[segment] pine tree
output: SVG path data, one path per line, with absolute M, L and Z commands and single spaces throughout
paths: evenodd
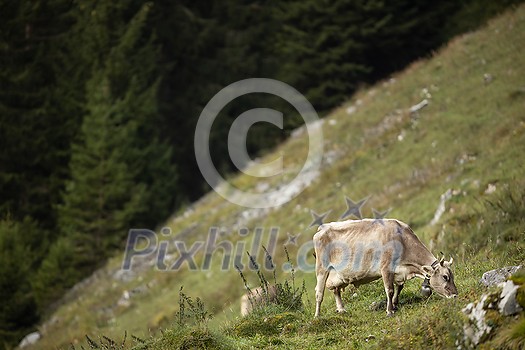
M 41 266 L 33 284 L 40 308 L 44 309 L 59 297 L 71 286 L 103 263 L 125 238 L 129 223 L 133 216 L 143 211 L 144 203 L 145 185 L 133 181 L 137 173 L 126 164 L 125 158 L 126 146 L 135 132 L 136 127 L 132 122 L 123 124 L 122 101 L 114 103 L 110 97 L 108 80 L 100 73 L 93 76 L 88 85 L 88 114 L 84 117 L 81 129 L 81 141 L 73 145 L 73 151 L 70 164 L 71 179 L 67 184 L 62 203 L 58 208 L 61 237 L 52 246 Z
M 219 2 L 158 2 L 153 9 L 154 23 L 161 45 L 160 57 L 166 70 L 159 87 L 160 111 L 165 121 L 167 135 L 177 144 L 172 157 L 177 164 L 182 164 L 179 174 L 181 183 L 187 198 L 196 199 L 207 190 L 195 160 L 193 137 L 197 120 L 204 107 L 213 96 L 227 85 L 242 79 L 258 77 L 272 77 L 279 62 L 267 49 L 272 41 L 275 26 L 271 13 L 271 5 L 266 1 L 251 0 L 247 1 L 226 0 Z M 241 113 L 251 108 L 265 106 L 260 103 L 260 96 L 244 96 L 225 108 L 215 122 L 210 137 L 210 151 L 216 167 L 224 172 L 233 170 L 229 160 L 226 140 L 231 123 Z M 283 138 L 283 133 L 278 129 L 265 123 L 261 123 L 250 130 L 255 137 L 249 137 L 248 149 L 253 154 L 265 147 L 270 147 Z M 284 120 L 287 127 L 288 118 Z
M 97 52 L 98 56 L 93 63 L 94 70 L 102 71 L 108 79 L 109 98 L 113 101 L 118 101 L 123 124 L 130 121 L 137 130 L 128 139 L 126 158 L 126 162 L 136 173 L 135 180 L 147 185 L 144 201 L 148 203 L 144 212 L 130 220 L 130 224 L 145 227 L 151 227 L 163 220 L 174 210 L 179 198 L 177 193 L 178 183 L 177 171 L 172 158 L 173 148 L 168 142 L 167 125 L 159 110 L 159 77 L 164 73 L 159 62 L 160 51 L 151 22 L 151 13 L 155 6 L 151 3 L 137 3 L 133 1 L 99 3 L 95 8 L 85 8 L 84 15 L 87 19 L 84 28 L 84 50 Z
M 69 0 L 37 1 L 4 1 L 0 3 L 0 84 L 0 203 L 0 213 L 9 213 L 15 220 L 21 220 L 28 215 L 37 220 L 40 225 L 51 231 L 57 222 L 52 208 L 59 200 L 67 170 L 71 140 L 78 130 L 80 118 L 74 117 L 79 113 L 81 94 L 77 86 L 83 86 L 81 65 L 77 65 L 76 57 L 70 45 L 74 25 L 73 8 Z
M 360 84 L 372 82 L 400 69 L 413 60 L 426 55 L 433 49 L 442 44 L 443 37 L 441 33 L 448 16 L 459 8 L 458 2 L 451 1 L 435 2 L 401 0 L 397 1 L 373 0 L 306 0 L 281 3 L 275 6 L 275 17 L 282 27 L 275 40 L 275 53 L 283 62 L 278 76 L 305 94 L 312 104 L 322 112 L 334 107 L 353 93 Z
M 366 45 L 364 52 L 366 60 L 372 69 L 366 80 L 370 82 L 383 78 L 388 74 L 401 69 L 414 60 L 425 56 L 444 42 L 442 32 L 445 24 L 452 14 L 458 9 L 460 2 L 456 1 L 445 1 L 435 2 L 402 0 L 398 1 L 389 1 L 377 0 L 364 3 L 359 7 L 363 18 L 362 27 L 366 28 L 361 34 L 361 39 Z
M 328 2 L 320 0 L 286 2 L 275 8 L 275 16 L 282 25 L 282 29 L 277 37 L 275 45 L 275 52 L 283 61 L 278 77 L 293 86 L 305 95 L 312 104 L 320 111 L 325 111 L 339 103 L 351 92 L 355 90 L 362 79 L 370 69 L 364 59 L 364 44 L 360 39 L 362 19 L 357 6 L 360 1 L 350 1 L 340 0 Z
M 137 132 L 137 124 L 127 119 L 121 111 L 125 108 L 125 100 L 115 101 L 111 98 L 109 80 L 102 74 L 95 74 L 89 84 L 88 113 L 84 118 L 81 130 L 81 142 L 74 145 L 70 166 L 72 180 L 68 182 L 64 196 L 64 203 L 59 209 L 59 222 L 61 230 L 65 235 L 71 235 L 80 241 L 76 243 L 87 248 L 82 255 L 91 256 L 93 265 L 103 256 L 107 256 L 110 248 L 115 248 L 125 236 L 129 223 L 135 215 L 144 211 L 145 184 L 134 182 L 138 175 L 137 170 L 126 163 L 127 147 Z
M 176 196 L 176 171 L 170 160 L 171 149 L 160 137 L 157 108 L 158 73 L 155 68 L 156 51 L 152 35 L 145 30 L 150 4 L 143 5 L 131 19 L 122 20 L 124 27 L 114 27 L 107 38 L 95 35 L 109 24 L 113 25 L 123 18 L 122 8 L 112 3 L 100 3 L 96 10 L 86 11 L 91 27 L 85 27 L 86 46 L 98 47 L 107 54 L 94 62 L 92 76 L 87 85 L 87 104 L 78 141 L 73 144 L 70 165 L 70 178 L 63 195 L 63 204 L 58 206 L 60 238 L 51 249 L 40 270 L 35 285 L 38 289 L 39 301 L 44 305 L 59 296 L 78 279 L 84 277 L 98 267 L 117 249 L 122 248 L 129 229 L 139 226 L 153 225 L 164 219 L 173 208 Z M 64 264 L 63 256 L 71 257 L 68 268 L 59 276 L 54 275 Z
M 37 307 L 34 308 L 33 312 L 39 311 L 41 313 L 52 311 L 52 304 L 65 294 L 66 291 L 91 270 L 85 268 L 92 265 L 92 261 L 80 261 L 79 257 L 82 253 L 77 251 L 85 248 L 81 245 L 75 245 L 74 240 L 70 237 L 60 237 L 54 241 L 45 258 L 41 263 L 36 273 L 31 280 L 32 293 Z
M 30 283 L 35 267 L 42 257 L 42 251 L 45 246 L 46 236 L 42 237 L 35 223 L 27 218 L 18 223 L 7 217 L 0 221 L 0 338 L 2 342 L 13 344 L 31 328 L 38 319 L 37 310 Z M 44 243 L 40 247 L 35 243 L 40 241 Z
M 157 52 L 154 43 L 154 37 L 145 27 L 151 4 L 143 4 L 130 20 L 123 15 L 131 9 L 111 3 L 101 3 L 93 12 L 98 17 L 89 19 L 97 25 L 87 28 L 87 33 L 92 35 L 93 47 L 99 47 L 100 52 L 107 51 L 106 57 L 94 65 L 95 72 L 87 87 L 88 98 L 87 105 L 88 114 L 84 116 L 80 142 L 74 146 L 70 165 L 71 178 L 64 196 L 64 205 L 60 207 L 60 228 L 66 235 L 78 233 L 83 239 L 91 240 L 94 247 L 103 251 L 118 247 L 132 225 L 153 225 L 164 219 L 173 208 L 176 180 L 175 167 L 168 161 L 172 148 L 160 140 L 160 127 L 157 106 L 158 73 L 155 60 Z M 123 27 L 112 28 L 115 38 L 101 38 L 96 34 L 122 20 Z

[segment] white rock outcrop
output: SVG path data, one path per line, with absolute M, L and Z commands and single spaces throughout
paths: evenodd
M 500 303 L 499 301 L 498 308 L 500 313 L 505 316 L 510 316 L 518 313 L 524 310 L 521 307 L 518 303 L 516 299 L 517 292 L 520 286 L 515 284 L 510 280 L 504 283 L 500 297 L 501 297 Z
M 461 311 L 469 318 L 463 328 L 464 333 L 463 344 L 457 348 L 462 349 L 464 344 L 467 348 L 474 348 L 485 340 L 496 326 L 495 320 L 502 316 L 511 316 L 524 311 L 518 302 L 516 298 L 520 285 L 516 285 L 511 279 L 499 284 L 499 288 L 495 291 L 490 293 L 484 294 L 479 301 L 470 303 Z
M 511 275 L 521 268 L 521 266 L 510 266 L 488 271 L 483 274 L 481 280 L 480 278 L 480 283 L 487 287 L 495 286 L 506 281 Z
M 18 348 L 24 348 L 28 346 L 36 344 L 39 340 L 40 340 L 41 336 L 40 332 L 36 331 L 26 335 L 21 341 L 18 346 Z

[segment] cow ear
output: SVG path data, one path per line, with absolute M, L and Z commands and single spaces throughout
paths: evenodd
M 430 266 L 429 265 L 425 265 L 421 267 L 425 275 L 425 278 L 430 278 L 434 272 L 434 269 Z

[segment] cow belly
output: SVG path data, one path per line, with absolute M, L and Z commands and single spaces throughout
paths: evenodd
M 364 272 L 360 273 L 344 274 L 334 271 L 332 271 L 329 276 L 326 283 L 326 287 L 329 289 L 333 289 L 337 287 L 345 287 L 351 284 L 357 287 L 361 285 L 366 284 L 381 278 L 381 275 L 379 274 Z
M 346 287 L 349 283 L 343 277 L 343 276 L 338 273 L 334 271 L 332 271 L 329 276 L 326 283 L 326 287 L 331 290 L 338 287 L 342 287 L 342 288 Z
M 355 287 L 359 287 L 361 285 L 369 283 L 374 281 L 380 278 L 382 276 L 368 276 L 352 281 L 352 283 Z

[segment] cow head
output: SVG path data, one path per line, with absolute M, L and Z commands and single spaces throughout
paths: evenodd
M 450 268 L 453 262 L 453 258 L 450 259 L 450 261 L 446 261 L 442 257 L 439 263 L 431 264 L 434 266 L 422 266 L 426 278 L 429 279 L 430 286 L 435 292 L 444 297 L 449 298 L 453 298 L 457 297 L 457 289 L 454 282 L 454 277 L 451 269 Z

